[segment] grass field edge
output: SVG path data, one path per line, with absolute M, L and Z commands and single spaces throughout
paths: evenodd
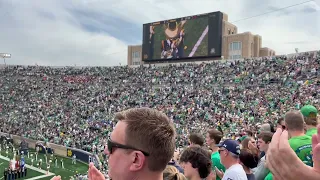
M 40 178 L 44 178 L 50 176 L 54 176 L 55 174 L 51 172 L 48 172 L 44 170 L 37 168 L 33 166 L 31 166 L 27 164 L 26 165 L 27 168 L 38 172 L 43 174 L 45 175 L 41 175 L 42 177 Z M 0 154 L 0 159 L 10 162 L 10 159 L 1 155 Z M 30 178 L 28 179 L 30 180 L 35 178 L 40 177 L 38 176 L 36 177 Z

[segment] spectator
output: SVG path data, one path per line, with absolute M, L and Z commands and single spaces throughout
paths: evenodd
M 311 142 L 311 137 L 304 134 L 304 120 L 302 114 L 298 111 L 290 111 L 286 113 L 285 118 L 285 123 L 290 137 L 289 142 L 289 143 L 291 147 L 296 153 L 299 158 L 306 164 L 312 166 L 312 158 L 311 153 L 312 149 Z
M 289 144 L 290 146 L 303 163 L 304 163 L 309 166 L 312 166 L 313 162 L 312 161 L 312 154 L 311 156 L 312 146 L 311 137 L 304 134 L 304 119 L 302 114 L 298 111 L 290 111 L 285 114 L 285 115 L 284 119 L 286 128 L 288 132 L 290 138 L 289 140 Z M 268 180 L 272 179 L 272 175 L 270 172 L 265 179 Z
M 317 133 L 317 123 L 318 125 L 317 119 L 317 115 L 318 111 L 314 106 L 310 105 L 306 105 L 302 107 L 300 111 L 303 115 L 304 116 L 304 120 L 306 124 L 306 135 L 312 137 L 312 135 Z
M 142 107 L 149 107 L 164 112 L 172 121 L 177 131 L 176 147 L 185 147 L 188 143 L 188 137 L 193 132 L 199 132 L 204 137 L 208 127 L 213 127 L 224 133 L 223 139 L 236 138 L 249 129 L 254 135 L 258 130 L 257 124 L 264 124 L 279 118 L 286 112 L 292 109 L 300 110 L 305 104 L 312 104 L 319 110 L 320 91 L 319 87 L 320 61 L 320 52 L 315 53 L 300 53 L 294 56 L 280 56 L 230 61 L 217 61 L 201 63 L 195 63 L 173 64 L 168 66 L 158 65 L 145 65 L 138 67 L 66 67 L 24 66 L 6 66 L 0 69 L 0 85 L 1 89 L 0 116 L 1 132 L 23 136 L 30 139 L 43 141 L 81 149 L 98 155 L 103 162 L 107 158 L 101 154 L 115 125 L 114 114 L 124 109 Z
M 167 164 L 173 166 L 178 169 L 180 173 L 183 173 L 183 169 L 181 168 L 177 162 L 179 162 L 179 158 L 180 154 L 179 150 L 175 150 L 174 155 L 170 162 Z
M 260 133 L 263 132 L 271 132 L 271 125 L 268 123 L 263 124 L 260 128 Z
M 174 152 L 174 144 L 175 130 L 171 122 L 166 115 L 163 114 L 158 111 L 147 108 L 139 108 L 137 109 L 130 109 L 116 114 L 115 119 L 119 121 L 111 134 L 106 151 L 109 156 L 109 175 L 111 179 L 162 179 L 163 171 L 172 157 Z M 89 178 L 96 180 L 102 179 L 103 175 L 95 167 L 91 165 L 89 171 Z
M 217 144 L 219 144 L 223 136 L 223 134 L 219 131 L 215 129 L 209 129 L 207 132 L 206 138 L 206 142 L 208 146 L 209 146 L 212 151 L 211 158 L 213 171 L 216 168 L 223 172 L 225 171 L 225 168 L 221 163 L 219 151 L 219 147 L 217 147 Z M 220 177 L 216 177 L 217 180 L 220 180 Z
M 210 153 L 206 150 L 198 146 L 193 146 L 186 148 L 182 153 L 180 159 L 180 164 L 183 168 L 184 170 L 184 174 L 188 179 L 193 180 L 200 180 L 204 178 L 208 177 L 211 172 L 212 168 L 212 165 L 210 157 Z
M 258 164 L 259 160 L 259 154 L 258 156 L 257 152 L 254 152 L 249 149 L 241 149 L 241 151 L 239 157 L 241 165 L 242 165 L 245 172 L 248 180 L 256 180 L 254 173 L 253 174 L 252 169 L 256 168 Z
M 246 137 L 241 143 L 241 149 L 249 149 L 249 143 L 255 144 L 255 142 L 254 138 L 250 137 Z
M 238 143 L 239 142 L 241 148 L 242 144 L 241 143 L 249 136 L 246 135 L 244 135 L 237 139 Z
M 260 151 L 261 152 L 265 152 L 265 154 L 267 154 L 269 146 L 270 143 L 272 139 L 273 133 L 269 132 L 263 132 L 258 135 L 258 142 L 257 144 Z M 266 156 L 264 155 L 260 160 L 254 173 L 256 180 L 264 180 L 268 173 L 270 172 L 266 166 Z
M 238 162 L 239 162 L 240 148 L 237 141 L 229 139 L 227 139 L 219 145 L 220 149 L 219 150 L 222 165 L 226 168 L 226 170 L 222 178 L 222 180 L 226 180 L 230 179 L 235 180 L 247 180 L 247 177 L 245 172 L 243 168 Z M 219 172 L 217 172 L 217 174 L 222 174 Z
M 180 173 L 178 169 L 173 166 L 167 166 L 163 173 L 163 179 L 166 180 L 187 180 L 187 179 L 181 172 Z
M 269 122 L 262 125 L 260 129 L 260 132 L 269 132 L 274 133 L 275 131 L 272 123 L 269 121 Z M 264 155 L 265 157 L 265 153 L 263 150 L 260 155 L 260 157 L 261 159 Z
M 198 145 L 202 147 L 204 144 L 204 139 L 202 135 L 198 133 L 191 133 L 189 137 L 189 142 L 190 146 Z
M 246 135 L 249 137 L 253 137 L 253 132 L 250 130 L 246 130 Z
M 312 180 L 316 180 L 320 179 L 320 125 L 318 125 L 318 133 L 312 137 L 312 149 L 314 162 L 314 166 L 312 167 L 305 165 L 290 146 L 288 139 L 289 137 L 288 132 L 278 128 L 272 139 L 269 148 L 267 155 L 267 161 L 268 167 L 271 171 L 275 178 L 279 179 L 294 180 L 299 179 Z
M 285 125 L 284 118 L 283 119 L 282 117 L 278 119 L 277 124 L 277 128 L 279 128 L 285 130 L 286 129 Z

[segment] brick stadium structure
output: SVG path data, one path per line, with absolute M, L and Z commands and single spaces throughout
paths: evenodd
M 275 51 L 267 47 L 262 47 L 262 37 L 259 35 L 255 35 L 249 32 L 238 33 L 238 27 L 228 21 L 228 15 L 223 12 L 222 29 L 222 56 L 226 59 L 236 59 L 256 57 L 275 56 Z M 128 45 L 127 65 L 141 65 L 147 62 L 142 61 L 142 45 Z M 205 60 L 211 60 L 209 59 L 202 59 Z

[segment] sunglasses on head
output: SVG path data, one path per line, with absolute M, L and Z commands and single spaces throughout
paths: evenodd
M 131 150 L 134 150 L 142 152 L 145 156 L 149 156 L 149 153 L 146 152 L 136 148 L 126 145 L 121 144 L 114 142 L 109 138 L 107 142 L 107 145 L 109 153 L 112 154 L 113 149 L 116 148 Z

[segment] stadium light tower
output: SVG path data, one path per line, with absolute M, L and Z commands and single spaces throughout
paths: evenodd
M 11 54 L 7 53 L 0 53 L 0 57 L 3 58 L 4 62 L 4 65 L 6 65 L 6 58 L 11 58 Z

